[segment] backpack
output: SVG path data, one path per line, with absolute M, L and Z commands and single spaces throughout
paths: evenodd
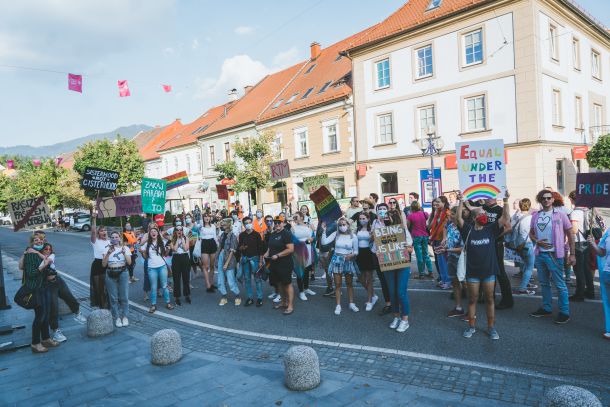
M 529 238 L 528 236 L 524 239 L 520 236 L 519 231 L 519 226 L 522 220 L 529 215 L 525 215 L 518 220 L 512 227 L 511 233 L 504 236 L 504 242 L 506 247 L 512 250 L 516 250 L 522 245 L 526 243 Z

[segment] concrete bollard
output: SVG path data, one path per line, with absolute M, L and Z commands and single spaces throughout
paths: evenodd
M 90 337 L 95 337 L 104 336 L 109 334 L 113 332 L 114 328 L 113 320 L 112 315 L 110 311 L 105 309 L 97 309 L 92 311 L 89 315 L 87 319 L 87 335 Z
M 318 387 L 321 381 L 320 374 L 319 360 L 316 352 L 313 348 L 306 346 L 299 345 L 290 347 L 284 356 L 285 380 L 285 386 L 291 390 L 302 391 L 310 390 Z
M 169 365 L 178 362 L 182 356 L 182 348 L 180 335 L 175 329 L 164 329 L 156 332 L 151 339 L 151 362 L 155 365 Z
M 544 405 L 548 407 L 602 407 L 602 404 L 598 398 L 592 393 L 584 388 L 568 385 L 563 385 L 550 389 L 545 395 Z

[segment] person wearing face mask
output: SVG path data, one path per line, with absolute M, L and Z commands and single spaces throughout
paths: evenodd
M 190 304 L 191 303 L 190 294 L 190 272 L 189 245 L 188 238 L 185 236 L 183 227 L 177 223 L 173 231 L 171 241 L 172 259 L 171 263 L 173 280 L 174 284 L 173 288 L 173 292 L 176 305 L 182 305 L 181 300 L 182 288 L 184 292 L 186 302 Z
M 268 237 L 268 247 L 264 257 L 270 260 L 270 279 L 277 288 L 279 292 L 277 303 L 274 305 L 274 309 L 286 308 L 283 312 L 284 315 L 291 315 L 294 311 L 293 303 L 294 295 L 294 290 L 292 284 L 292 274 L 294 269 L 294 265 L 292 255 L 294 251 L 294 245 L 291 233 L 284 229 L 284 221 L 277 215 L 273 221 L 273 230 Z
M 91 232 L 90 239 L 93 250 L 94 260 L 91 265 L 90 280 L 90 303 L 92 307 L 95 307 L 108 309 L 109 307 L 105 284 L 106 270 L 102 263 L 102 260 L 110 245 L 106 228 L 102 226 L 98 229 L 96 224 L 97 218 L 97 210 L 94 208 L 91 218 Z
M 367 312 L 371 311 L 378 300 L 378 296 L 374 295 L 373 282 L 373 271 L 375 268 L 375 263 L 373 259 L 373 254 L 371 250 L 372 242 L 373 240 L 371 234 L 371 221 L 368 213 L 363 210 L 357 214 L 358 218 L 358 222 L 356 230 L 356 236 L 358 240 L 358 255 L 356 259 L 356 262 L 362 275 L 362 283 L 367 291 L 367 301 L 365 304 L 365 309 Z
M 392 312 L 391 297 L 387 281 L 383 272 L 381 271 L 376 254 L 376 246 L 373 244 L 371 249 L 373 256 L 375 270 L 381 286 L 385 304 L 379 314 L 381 316 L 388 314 Z M 377 207 L 376 219 L 372 220 L 372 229 L 380 227 L 384 227 L 388 212 L 388 206 L 384 203 L 380 203 Z
M 240 234 L 238 240 L 238 246 L 241 254 L 240 261 L 244 274 L 247 297 L 245 307 L 254 304 L 251 280 L 254 279 L 256 291 L 256 306 L 259 307 L 263 305 L 263 290 L 261 274 L 257 272 L 263 264 L 263 255 L 265 251 L 264 244 L 260 234 L 254 231 L 254 226 L 251 218 L 246 216 L 242 220 L 244 225 L 245 231 Z
M 241 306 L 240 291 L 236 279 L 237 262 L 236 257 L 236 253 L 238 249 L 238 240 L 233 231 L 232 219 L 224 219 L 221 224 L 223 230 L 220 237 L 219 250 L 216 267 L 218 275 L 217 281 L 218 290 L 222 296 L 218 306 L 225 306 L 228 302 L 227 293 L 227 284 L 235 296 L 235 306 Z
M 510 224 L 510 207 L 508 202 L 509 194 L 506 190 L 504 198 L 504 206 L 502 215 L 498 222 L 488 222 L 488 215 L 480 208 L 474 208 L 474 224 L 464 222 L 463 215 L 464 204 L 462 194 L 458 192 L 457 196 L 459 203 L 456 215 L 456 222 L 464 243 L 463 247 L 466 257 L 466 280 L 468 292 L 468 316 L 469 326 L 463 333 L 463 337 L 470 338 L 476 331 L 476 308 L 480 287 L 482 286 L 486 303 L 487 324 L 489 337 L 493 340 L 499 340 L 499 335 L 495 327 L 495 315 L 494 292 L 496 277 L 500 270 L 496 253 L 496 241 L 502 232 L 502 225 Z
M 202 219 L 202 213 L 200 207 L 196 204 L 194 209 L 193 211 L 193 215 L 195 222 L 196 223 L 200 223 Z
M 215 286 L 213 285 L 214 277 L 214 266 L 216 258 L 216 253 L 218 249 L 217 240 L 217 232 L 216 227 L 212 223 L 212 216 L 208 213 L 204 213 L 202 220 L 203 223 L 199 231 L 201 242 L 201 265 L 206 285 L 206 292 L 211 293 L 215 292 Z
M 335 296 L 336 300 L 335 315 L 340 315 L 341 311 L 341 289 L 343 277 L 345 275 L 349 304 L 349 308 L 354 312 L 360 311 L 354 302 L 353 289 L 353 277 L 359 275 L 359 270 L 355 260 L 358 254 L 358 239 L 352 232 L 349 224 L 349 220 L 345 217 L 341 217 L 337 222 L 338 230 L 328 236 L 323 233 L 321 239 L 323 244 L 328 244 L 334 242 L 335 250 L 330 262 L 328 270 L 333 276 L 335 284 Z M 322 221 L 322 229 L 326 230 L 326 225 Z
M 139 281 L 134 275 L 134 270 L 136 263 L 137 256 L 137 252 L 135 246 L 137 242 L 136 236 L 130 223 L 128 221 L 123 228 L 123 237 L 125 244 L 131 252 L 131 263 L 127 267 L 129 274 L 129 282 L 132 283 Z
M 267 230 L 267 226 L 264 219 L 262 210 L 258 209 L 255 214 L 255 217 L 252 219 L 253 229 L 256 232 L 261 236 L 261 240 L 263 238 L 266 231 Z
M 236 210 L 232 210 L 230 214 L 232 222 L 233 222 L 232 230 L 235 236 L 238 237 L 243 230 L 243 225 L 239 218 L 239 214 Z
M 312 244 L 314 240 L 314 233 L 310 226 L 304 224 L 304 215 L 300 212 L 296 212 L 293 217 L 293 225 L 291 228 L 291 232 L 296 240 L 294 250 L 293 257 L 297 278 L 297 283 L 299 291 L 299 298 L 303 301 L 308 301 L 307 295 L 315 295 L 316 293 L 309 288 L 310 273 L 313 268 L 313 257 Z
M 110 245 L 102 260 L 102 265 L 106 270 L 105 283 L 108 293 L 111 310 L 116 327 L 126 327 L 129 325 L 128 316 L 129 310 L 128 297 L 129 289 L 128 274 L 125 272 L 127 267 L 131 262 L 131 253 L 127 246 L 122 245 L 121 238 L 119 232 L 112 232 L 110 236 Z

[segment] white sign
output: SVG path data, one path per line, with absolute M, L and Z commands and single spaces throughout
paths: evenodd
M 491 140 L 463 142 L 456 143 L 456 153 L 459 184 L 463 195 L 465 199 L 474 200 L 496 198 L 503 195 L 506 190 L 506 169 L 504 147 L 503 140 Z

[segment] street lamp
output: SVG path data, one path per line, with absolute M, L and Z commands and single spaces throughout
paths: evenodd
M 426 128 L 426 137 L 421 137 L 417 140 L 417 144 L 421 151 L 423 156 L 430 156 L 430 177 L 432 189 L 432 197 L 434 200 L 437 196 L 436 186 L 434 180 L 434 155 L 439 155 L 441 150 L 445 146 L 443 140 L 436 133 L 435 125 L 431 125 Z

